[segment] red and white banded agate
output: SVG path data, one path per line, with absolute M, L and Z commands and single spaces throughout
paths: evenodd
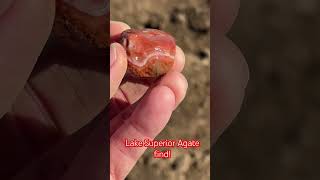
M 121 35 L 120 42 L 126 50 L 128 58 L 128 73 L 133 76 L 137 77 L 148 78 L 153 78 L 158 77 L 168 72 L 173 66 L 176 52 L 176 46 L 175 39 L 169 34 L 165 32 L 159 30 L 153 29 L 144 29 L 140 30 L 131 29 L 124 31 Z

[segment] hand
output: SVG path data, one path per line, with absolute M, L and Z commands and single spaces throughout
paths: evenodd
M 103 131 L 106 135 L 93 139 L 88 135 L 79 136 L 79 134 L 85 134 L 83 130 L 77 131 L 89 122 L 107 106 L 107 70 L 106 66 L 107 62 L 101 60 L 101 58 L 64 56 L 68 53 L 55 53 L 56 48 L 50 48 L 52 43 L 48 42 L 48 47 L 43 51 L 44 46 L 49 38 L 54 20 L 55 0 L 48 0 L 12 1 L 6 0 L 0 2 L 0 79 L 2 83 L 0 90 L 0 114 L 2 118 L 0 122 L 0 139 L 1 143 L 0 156 L 0 179 L 7 179 L 18 174 L 17 179 L 40 179 L 44 169 L 50 178 L 63 175 L 72 179 L 77 176 L 86 177 L 76 169 L 75 165 L 70 163 L 90 155 L 87 150 L 79 149 L 79 143 L 84 144 L 88 141 L 100 144 L 104 154 L 98 155 L 98 150 L 93 150 L 97 158 L 105 159 L 106 144 L 100 143 L 107 137 L 106 129 L 99 129 L 99 133 Z M 69 166 L 67 171 L 56 168 L 53 164 L 61 165 L 62 163 Z M 55 148 L 56 143 L 62 140 L 70 141 Z M 84 162 L 80 162 L 76 165 L 87 166 Z M 99 171 L 103 167 L 99 167 L 93 172 Z M 49 152 L 44 157 L 43 152 Z M 57 58 L 57 54 L 64 55 Z M 71 161 L 70 156 L 75 158 Z M 95 162 L 98 166 L 102 165 Z M 78 132 L 71 136 L 75 132 Z
M 214 143 L 236 116 L 240 110 L 249 76 L 248 67 L 244 58 L 239 49 L 235 46 L 233 42 L 226 37 L 226 34 L 230 29 L 237 15 L 239 4 L 239 0 L 215 0 L 213 8 L 214 16 L 212 28 L 214 27 L 213 49 L 214 49 L 213 55 L 214 63 L 210 65 L 213 67 L 212 71 L 213 73 L 211 82 L 214 88 L 212 89 L 213 99 L 213 110 L 212 114 L 213 126 L 211 130 L 211 136 Z
M 154 85 L 150 86 L 143 83 L 140 84 L 126 79 L 123 84 L 119 85 L 123 79 L 127 66 L 126 54 L 123 48 L 118 43 L 112 43 L 110 52 L 117 52 L 115 59 L 112 59 L 113 53 L 110 54 L 111 64 L 110 70 L 111 90 L 110 94 L 112 98 L 109 105 L 110 125 L 110 179 L 116 180 L 120 179 L 124 179 L 133 167 L 146 148 L 125 148 L 123 141 L 126 138 L 143 140 L 145 138 L 149 138 L 154 139 L 166 125 L 173 111 L 181 102 L 185 96 L 187 88 L 187 81 L 181 73 L 184 66 L 184 54 L 178 46 L 177 49 L 176 60 L 173 69 Z M 126 24 L 119 22 L 110 22 L 110 29 L 111 39 L 116 39 L 121 32 L 129 28 Z M 111 50 L 115 47 L 115 51 Z

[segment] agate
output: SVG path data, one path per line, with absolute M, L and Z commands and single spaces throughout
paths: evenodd
M 79 46 L 84 44 L 96 48 L 107 49 L 109 45 L 109 28 L 108 11 L 108 7 L 109 1 L 98 0 L 102 3 L 95 3 L 96 0 L 87 1 L 81 0 L 56 0 L 56 15 L 53 30 L 53 37 L 57 39 L 61 40 L 67 44 L 75 48 L 79 48 Z M 102 2 L 106 2 L 105 4 Z
M 169 34 L 165 32 L 159 30 L 153 29 L 146 29 L 138 30 L 134 29 L 130 29 L 123 32 L 120 37 L 120 43 L 125 49 L 127 54 L 128 62 L 128 68 L 127 73 L 133 77 L 148 78 L 156 78 L 167 73 L 173 66 L 176 52 L 176 46 L 175 39 Z
M 63 2 L 68 4 L 82 12 L 92 16 L 100 16 L 107 15 L 109 11 L 109 0 L 63 0 Z

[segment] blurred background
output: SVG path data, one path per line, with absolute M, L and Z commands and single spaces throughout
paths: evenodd
M 319 47 L 320 37 L 320 2 L 316 0 L 241 0 L 240 14 L 229 35 L 234 42 L 239 46 L 247 60 L 250 70 L 250 80 L 247 89 L 247 96 L 241 111 L 236 120 L 218 141 L 215 151 L 215 163 L 214 172 L 216 180 L 282 180 L 286 179 L 295 180 L 313 180 L 320 179 L 319 168 L 320 152 L 320 73 L 320 51 Z
M 210 25 L 209 8 L 208 0 L 127 0 L 110 0 L 111 20 L 123 21 L 128 24 L 133 28 L 151 28 L 160 29 L 170 33 L 176 38 L 177 44 L 184 50 L 186 58 L 186 65 L 183 73 L 186 77 L 189 83 L 189 88 L 185 99 L 180 106 L 174 113 L 168 125 L 156 139 L 196 139 L 201 141 L 201 148 L 196 150 L 192 149 L 185 150 L 181 149 L 172 149 L 172 159 L 154 159 L 151 150 L 148 150 L 140 160 L 126 179 L 132 179 L 147 180 L 151 179 L 155 180 L 172 179 L 176 180 L 193 179 L 201 180 L 204 179 L 209 179 L 210 171 L 210 119 L 209 115 L 210 105 L 209 91 L 210 81 L 210 71 L 209 61 L 210 57 L 209 34 Z

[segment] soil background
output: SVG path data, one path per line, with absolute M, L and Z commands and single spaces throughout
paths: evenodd
M 320 115 L 320 73 L 319 69 L 320 61 L 319 37 L 320 27 L 320 1 L 314 0 L 241 0 L 240 13 L 229 36 L 239 46 L 247 60 L 250 70 L 250 79 L 245 102 L 237 119 L 218 141 L 215 151 L 215 179 L 220 180 L 315 180 L 320 179 L 319 169 L 320 151 L 320 123 L 319 119 Z
M 173 115 L 167 126 L 157 139 L 193 139 L 200 140 L 201 144 L 201 149 L 172 149 L 172 159 L 154 159 L 151 148 L 146 152 L 126 179 L 137 179 L 141 180 L 148 179 L 158 180 L 169 179 L 179 180 L 190 179 L 209 179 L 210 173 L 210 100 L 209 96 L 210 92 L 209 85 L 210 87 L 210 45 L 210 36 L 209 31 L 210 27 L 209 4 L 208 0 L 170 0 L 110 0 L 111 20 L 123 21 L 133 28 L 154 28 L 163 30 L 170 33 L 176 38 L 177 44 L 184 50 L 186 58 L 186 65 L 183 73 L 186 77 L 189 83 L 189 88 L 185 99 Z

